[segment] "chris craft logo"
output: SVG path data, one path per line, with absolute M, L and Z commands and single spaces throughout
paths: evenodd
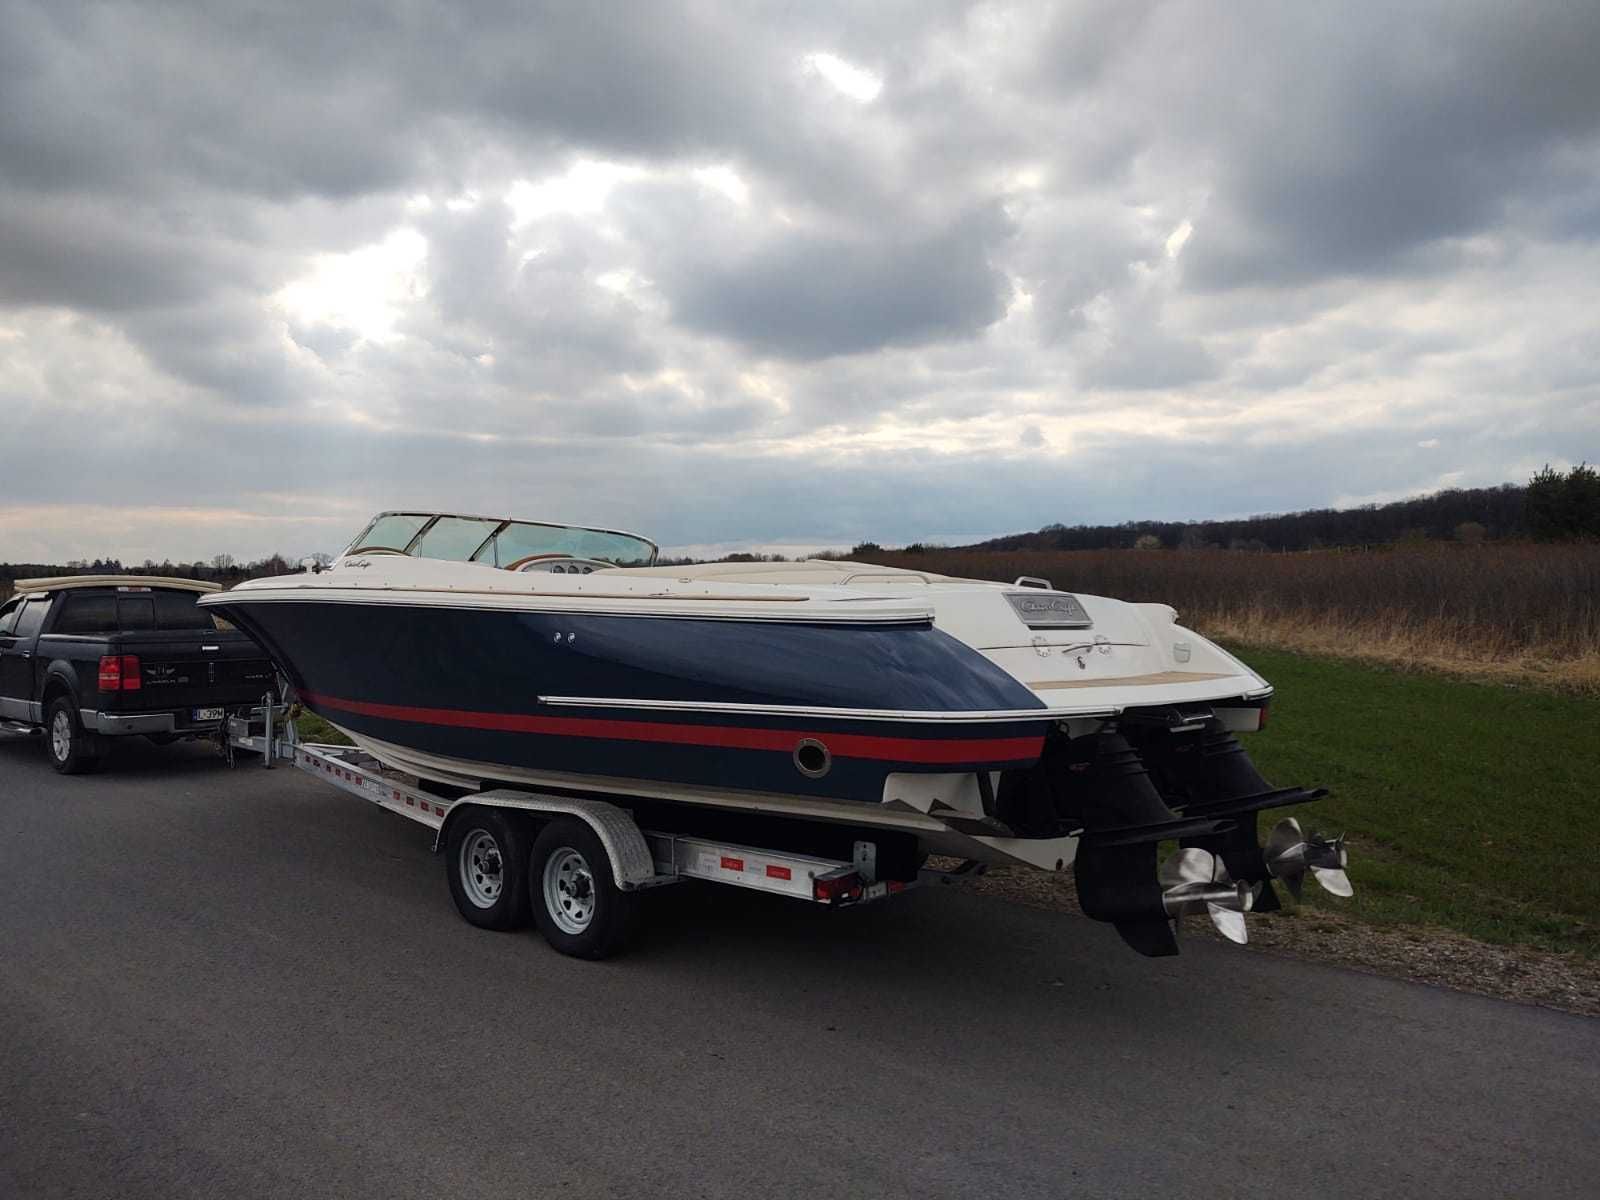
M 1022 593 L 1014 593 L 1006 596 L 1017 614 L 1029 626 L 1087 626 L 1091 620 L 1079 601 L 1073 596 L 1065 594 L 1051 594 L 1041 595 Z

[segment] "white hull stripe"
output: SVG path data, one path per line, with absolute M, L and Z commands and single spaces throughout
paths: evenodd
M 1011 710 L 952 711 L 916 710 L 884 710 L 794 705 L 541 695 L 537 698 L 540 703 L 556 707 L 582 707 L 804 718 L 905 722 L 921 724 L 966 723 L 1004 723 L 1074 717 L 1115 715 L 1112 709 L 1060 709 L 1045 707 Z

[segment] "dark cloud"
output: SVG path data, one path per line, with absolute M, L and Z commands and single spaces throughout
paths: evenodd
M 1178 131 L 1216 183 L 1215 203 L 1197 232 L 1190 261 L 1190 282 L 1209 287 L 1302 280 L 1324 274 L 1405 272 L 1415 250 L 1495 226 L 1518 197 L 1592 188 L 1594 154 L 1600 151 L 1600 76 L 1593 70 L 1592 47 L 1600 42 L 1600 6 L 1573 2 L 1519 12 L 1500 5 L 1445 3 L 1424 6 L 1322 7 L 1309 14 L 1272 5 L 1230 5 L 1211 21 L 1167 33 L 1189 43 L 1174 75 L 1182 105 Z M 1565 156 L 1576 148 L 1592 165 L 1582 179 L 1561 168 Z
M 779 237 L 734 262 L 718 262 L 715 250 L 675 262 L 667 284 L 677 319 L 686 325 L 735 340 L 760 353 L 805 359 L 875 350 L 883 346 L 973 337 L 1002 316 L 1010 286 L 989 255 L 1011 230 L 998 211 L 975 213 L 927 235 L 907 238 L 891 226 L 849 237 L 810 233 Z
M 86 311 L 126 311 L 192 301 L 214 291 L 224 266 L 215 246 L 185 227 L 176 214 L 147 211 L 71 195 L 48 198 L 0 189 L 0 302 L 18 306 L 55 305 Z M 248 273 L 252 265 L 248 251 L 230 264 L 233 277 Z

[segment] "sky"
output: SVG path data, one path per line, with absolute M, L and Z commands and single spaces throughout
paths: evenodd
M 961 541 L 1046 525 L 1211 517 L 1378 501 L 1441 488 L 1521 481 L 1541 465 L 1600 460 L 1600 5 L 1589 2 L 1283 3 L 606 3 L 77 3 L 0 1 L 0 560 L 242 558 L 339 550 L 375 510 L 413 506 L 633 528 L 679 551 Z

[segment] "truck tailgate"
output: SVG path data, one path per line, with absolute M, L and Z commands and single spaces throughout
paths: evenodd
M 123 711 L 146 711 L 230 707 L 256 702 L 275 685 L 275 671 L 270 661 L 252 641 L 237 632 L 185 633 L 143 633 L 117 637 L 114 652 L 139 658 L 139 688 L 108 694 L 105 699 L 115 696 L 117 703 L 102 706 Z

